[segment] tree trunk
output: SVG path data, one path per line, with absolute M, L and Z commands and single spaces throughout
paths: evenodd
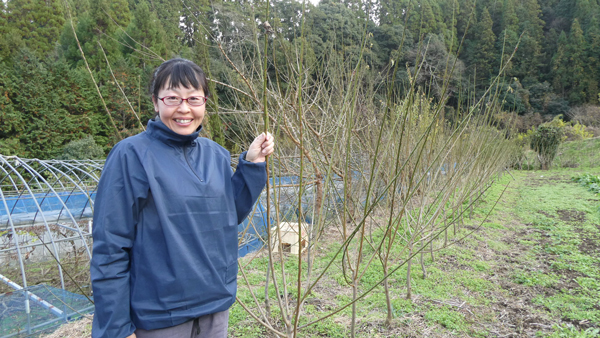
M 386 317 L 385 325 L 389 327 L 391 324 L 393 317 L 393 311 L 392 307 L 390 294 L 388 277 L 386 277 L 384 281 L 384 287 L 386 299 L 387 313 L 387 319 Z M 383 266 L 383 271 L 384 275 L 388 275 L 388 271 L 387 262 L 385 262 Z
M 352 305 L 352 309 L 351 328 L 351 338 L 355 338 L 356 320 L 356 311 L 357 311 L 356 307 L 356 303 L 355 301 Z M 357 297 L 357 286 L 358 282 L 356 278 L 355 279 L 354 277 L 352 291 L 353 289 L 353 302 Z
M 412 258 L 409 258 L 407 264 L 407 282 L 406 280 L 407 286 L 407 290 L 406 299 L 412 299 L 411 280 L 411 272 Z M 412 243 L 413 242 L 409 243 L 409 250 L 408 257 L 412 257 L 413 248 Z

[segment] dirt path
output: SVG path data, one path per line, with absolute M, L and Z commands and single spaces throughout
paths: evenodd
M 504 250 L 480 251 L 493 266 L 486 278 L 500 288 L 490 293 L 492 300 L 488 310 L 492 318 L 487 323 L 477 322 L 493 336 L 504 337 L 525 337 L 546 336 L 552 333 L 570 333 L 593 334 L 600 325 L 600 226 L 598 220 L 600 201 L 570 181 L 572 174 L 535 172 L 519 176 L 503 199 L 502 206 L 491 220 L 505 225 L 507 230 L 499 240 L 507 245 Z M 485 310 L 479 314 L 485 317 Z

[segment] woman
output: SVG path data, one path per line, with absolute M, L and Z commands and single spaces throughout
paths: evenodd
M 95 309 L 92 336 L 96 338 L 205 337 L 227 337 L 228 308 L 235 302 L 237 267 L 237 226 L 247 216 L 266 183 L 265 158 L 273 152 L 274 143 L 272 135 L 260 134 L 252 143 L 247 152 L 242 153 L 234 175 L 231 170 L 229 153 L 219 145 L 198 135 L 205 112 L 205 103 L 209 93 L 204 73 L 195 63 L 184 59 L 173 59 L 163 63 L 155 71 L 151 85 L 152 98 L 158 118 L 149 121 L 146 131 L 122 141 L 115 145 L 108 157 L 100 180 L 94 206 L 93 253 L 91 272 Z

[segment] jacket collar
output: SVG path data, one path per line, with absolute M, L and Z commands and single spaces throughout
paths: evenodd
M 146 131 L 150 136 L 159 140 L 167 144 L 177 146 L 183 146 L 192 145 L 197 137 L 202 127 L 201 125 L 196 131 L 191 134 L 187 135 L 181 135 L 175 132 L 169 128 L 159 119 L 150 119 L 148 123 Z

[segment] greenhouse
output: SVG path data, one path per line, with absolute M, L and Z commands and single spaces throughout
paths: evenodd
M 39 160 L 0 155 L 0 281 L 0 307 L 0 338 L 28 335 L 53 329 L 62 323 L 78 318 L 93 311 L 93 304 L 89 276 L 89 264 L 92 246 L 92 219 L 96 189 L 104 163 L 100 160 Z M 256 205 L 254 211 L 246 221 L 239 225 L 239 255 L 243 256 L 262 247 L 266 236 L 264 197 Z

